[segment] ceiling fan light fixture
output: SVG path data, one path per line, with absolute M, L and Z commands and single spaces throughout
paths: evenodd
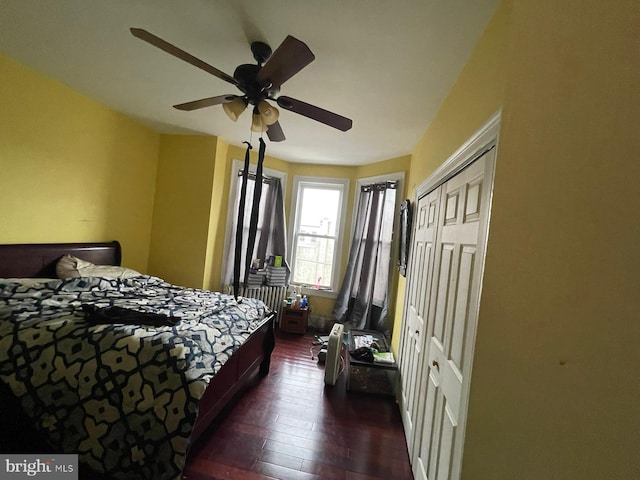
M 223 104 L 223 110 L 232 121 L 236 122 L 241 114 L 243 113 L 247 106 L 247 105 L 241 97 L 236 97 L 230 102 Z
M 279 110 L 271 105 L 265 100 L 261 100 L 258 104 L 257 108 L 260 115 L 263 123 L 267 125 L 271 125 L 278 121 L 279 115 Z
M 264 124 L 262 117 L 258 111 L 255 108 L 252 117 L 251 132 L 262 133 L 267 132 L 268 126 L 265 122 Z

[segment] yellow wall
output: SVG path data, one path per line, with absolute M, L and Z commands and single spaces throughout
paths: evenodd
M 638 133 L 640 69 L 639 28 L 640 4 L 632 0 L 612 3 L 544 0 L 539 2 L 502 2 L 458 80 L 412 154 L 410 192 L 423 181 L 496 111 L 502 108 L 502 122 L 497 157 L 492 212 L 473 369 L 462 474 L 462 479 L 639 479 L 640 416 L 637 403 L 640 396 L 640 380 L 633 367 L 640 365 L 639 279 L 636 247 L 640 242 L 640 228 L 632 215 L 640 201 L 640 190 L 633 187 L 640 172 L 640 137 Z M 398 305 L 404 300 L 404 282 L 400 281 Z M 393 344 L 396 349 L 400 330 L 398 321 Z
M 507 35 L 509 24 L 509 5 L 505 4 L 498 9 L 475 48 L 467 64 L 423 136 L 414 149 L 411 159 L 410 173 L 408 181 L 408 198 L 414 202 L 416 187 L 447 159 L 496 112 L 501 108 L 504 94 Z M 392 348 L 398 353 L 401 332 L 402 306 L 404 304 L 405 284 L 403 277 L 399 283 L 396 304 L 394 327 L 392 338 Z
M 383 161 L 362 165 L 355 167 L 356 178 L 364 178 L 380 176 L 392 173 L 401 172 L 405 174 L 405 179 L 403 191 L 397 194 L 401 196 L 405 196 L 407 191 L 407 180 L 408 174 L 411 164 L 411 155 L 406 155 L 404 156 L 398 157 Z
M 209 237 L 209 223 L 211 214 L 217 144 L 217 138 L 208 136 L 185 136 L 163 135 L 161 138 L 151 241 L 149 260 L 149 272 L 175 284 L 198 288 L 204 287 Z
M 0 216 L 0 243 L 71 242 L 119 240 L 123 246 L 123 265 L 146 272 L 150 236 L 159 136 L 135 122 L 0 54 Z
M 211 204 L 209 220 L 209 228 L 207 240 L 206 257 L 204 269 L 205 276 L 203 284 L 204 289 L 221 291 L 219 279 L 224 257 L 217 251 L 224 246 L 227 209 L 225 205 L 229 196 L 230 181 L 229 183 L 229 164 L 227 160 L 229 145 L 218 137 L 217 142 L 211 200 Z
M 462 479 L 640 479 L 640 408 L 640 380 L 635 367 L 640 366 L 639 261 L 640 230 L 635 212 L 640 200 L 636 179 L 640 177 L 640 93 L 640 4 L 636 1 L 600 2 L 542 0 L 535 2 L 513 2 L 501 135 L 496 166 L 494 197 L 471 390 L 469 417 Z

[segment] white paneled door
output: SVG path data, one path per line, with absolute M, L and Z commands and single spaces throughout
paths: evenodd
M 414 462 L 416 479 L 442 480 L 459 478 L 463 443 L 462 432 L 466 417 L 465 377 L 470 373 L 481 281 L 481 275 L 475 274 L 482 270 L 481 259 L 478 253 L 478 243 L 485 240 L 479 235 L 486 230 L 481 227 L 481 204 L 489 194 L 485 184 L 485 169 L 487 156 L 495 154 L 493 149 L 440 187 L 440 207 L 434 264 L 433 284 L 427 315 L 426 344 L 423 368 L 425 373 L 424 410 L 420 431 L 416 428 L 415 446 L 418 452 Z
M 411 265 L 409 266 L 410 278 L 406 320 L 403 326 L 403 350 L 401 358 L 408 360 L 402 380 L 402 413 L 407 443 L 411 443 L 420 410 L 420 399 L 423 394 L 418 388 L 414 388 L 419 382 L 422 375 L 423 361 L 425 317 L 426 308 L 430 300 L 428 296 L 427 283 L 433 272 L 434 250 L 434 245 L 436 237 L 436 223 L 438 216 L 439 196 L 434 192 L 421 198 L 418 202 L 413 215 L 416 224 L 412 245 Z
M 412 241 L 400 354 L 401 389 L 400 400 L 404 426 L 415 478 L 422 480 L 454 480 L 460 478 L 471 371 L 483 272 L 484 256 L 488 227 L 495 155 L 495 139 L 487 144 L 485 136 L 483 147 L 467 153 L 466 161 L 438 184 L 419 188 L 414 217 L 414 229 Z

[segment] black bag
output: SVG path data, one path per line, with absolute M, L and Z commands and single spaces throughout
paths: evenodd
M 82 308 L 85 314 L 85 320 L 90 323 L 95 324 L 116 324 L 139 325 L 148 325 L 157 327 L 164 326 L 173 326 L 177 324 L 180 319 L 176 317 L 158 313 L 146 312 L 141 312 L 123 307 L 113 306 L 101 308 L 94 305 L 83 304 Z

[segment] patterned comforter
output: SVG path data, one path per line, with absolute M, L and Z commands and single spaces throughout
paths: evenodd
M 107 472 L 115 478 L 142 478 L 158 480 L 179 478 L 184 465 L 191 431 L 197 416 L 198 402 L 211 379 L 232 354 L 260 324 L 268 308 L 258 300 L 244 299 L 239 303 L 231 296 L 208 291 L 177 287 L 155 277 L 140 276 L 129 279 L 77 278 L 30 284 L 0 279 L 0 380 L 9 386 L 38 428 L 61 453 L 78 453 L 81 460 L 96 470 Z M 154 326 L 113 324 L 91 324 L 84 320 L 82 304 L 103 307 L 114 306 L 169 315 L 179 320 L 175 326 Z

